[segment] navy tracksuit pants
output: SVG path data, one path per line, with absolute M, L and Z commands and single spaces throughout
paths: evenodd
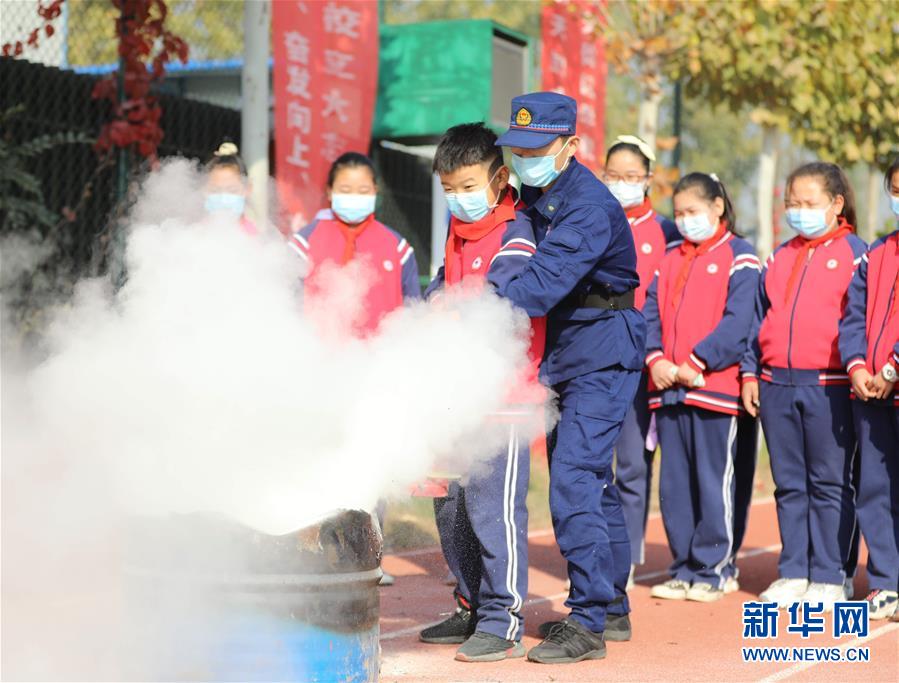
M 560 419 L 547 441 L 550 454 L 550 506 L 557 543 L 567 562 L 571 588 L 566 604 L 571 617 L 594 632 L 603 632 L 608 604 L 615 600 L 614 612 L 625 614 L 629 609 L 624 591 L 630 562 L 630 552 L 624 516 L 612 475 L 613 450 L 642 373 L 614 366 L 576 377 L 553 387 L 559 397 Z
M 852 405 L 860 455 L 857 500 L 856 499 L 858 521 L 868 549 L 867 573 L 870 591 L 877 589 L 895 591 L 899 590 L 899 409 L 891 405 L 855 400 Z
M 528 444 L 519 439 L 516 427 L 511 427 L 507 448 L 474 473 L 463 486 L 453 481 L 446 497 L 434 500 L 436 521 L 444 556 L 458 583 L 455 591 L 477 612 L 477 630 L 495 635 L 508 640 L 520 640 L 523 633 L 522 605 L 527 594 L 528 546 L 528 516 L 526 504 L 530 467 Z
M 736 576 L 736 569 L 733 562 L 742 545 L 747 525 L 758 453 L 758 420 L 746 414 L 742 414 L 737 420 L 737 441 L 734 468 L 735 489 L 734 494 L 734 518 L 733 529 L 732 569 L 731 574 Z
M 631 556 L 628 564 L 641 564 L 645 561 L 644 544 L 644 537 L 647 520 L 651 485 L 653 452 L 646 450 L 645 443 L 651 417 L 648 405 L 647 378 L 644 373 L 640 379 L 634 400 L 625 417 L 615 448 L 615 482 L 618 488 L 630 542 Z
M 660 500 L 663 520 L 673 558 L 670 573 L 672 577 L 688 582 L 704 582 L 723 589 L 725 579 L 733 572 L 734 526 L 734 470 L 737 440 L 737 417 L 681 404 L 662 407 L 655 412 L 662 454 L 660 480 Z
M 779 577 L 802 579 L 831 584 L 842 584 L 852 560 L 856 524 L 853 479 L 855 438 L 849 389 L 840 385 L 789 385 L 761 381 L 760 385 L 761 419 L 770 455 L 782 548 L 779 564 Z

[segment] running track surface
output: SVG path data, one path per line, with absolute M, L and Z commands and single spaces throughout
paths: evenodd
M 428 645 L 418 642 L 418 630 L 442 619 L 454 608 L 450 588 L 442 583 L 447 571 L 438 548 L 385 556 L 384 568 L 397 577 L 396 586 L 381 589 L 381 612 L 382 682 L 540 681 L 575 682 L 624 681 L 856 681 L 896 683 L 899 679 L 899 623 L 871 620 L 868 638 L 861 641 L 851 636 L 834 640 L 828 632 L 805 639 L 785 632 L 789 619 L 783 611 L 779 620 L 780 637 L 775 640 L 742 640 L 742 603 L 755 598 L 776 576 L 777 554 L 780 546 L 773 500 L 754 502 L 746 538 L 739 561 L 741 590 L 713 604 L 663 601 L 649 597 L 650 585 L 666 578 L 665 568 L 670 560 L 661 519 L 656 515 L 649 520 L 646 551 L 647 562 L 637 570 L 637 586 L 630 593 L 634 638 L 628 643 L 609 643 L 607 659 L 568 665 L 540 665 L 520 659 L 481 664 L 468 664 L 454 661 L 455 646 Z M 540 622 L 565 616 L 565 567 L 550 530 L 532 530 L 530 537 L 529 593 L 524 610 L 526 635 L 523 643 L 529 648 L 540 642 L 535 632 Z M 741 653 L 742 645 L 811 647 L 862 646 L 870 649 L 869 663 L 743 663 Z M 867 591 L 863 547 L 860 571 L 855 582 L 857 600 Z M 825 622 L 830 629 L 831 616 Z

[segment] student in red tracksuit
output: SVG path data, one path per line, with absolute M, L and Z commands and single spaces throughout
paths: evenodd
M 636 136 L 625 135 L 618 137 L 608 151 L 602 180 L 624 209 L 633 234 L 637 258 L 637 267 L 640 283 L 635 292 L 635 307 L 642 310 L 650 282 L 669 246 L 682 240 L 674 222 L 655 212 L 650 201 L 649 192 L 655 155 L 649 145 Z M 631 551 L 628 589 L 632 583 L 634 566 L 644 562 L 644 534 L 648 515 L 653 451 L 646 448 L 646 438 L 651 423 L 645 375 L 641 381 L 633 403 L 622 425 L 621 433 L 615 446 L 615 482 L 618 488 L 627 527 Z
M 372 162 L 362 154 L 348 151 L 333 162 L 328 175 L 328 196 L 331 206 L 331 213 L 320 212 L 314 221 L 294 234 L 289 243 L 299 256 L 310 265 L 304 287 L 306 298 L 315 297 L 318 288 L 317 277 L 320 268 L 326 261 L 342 266 L 354 259 L 366 259 L 371 266 L 374 278 L 366 295 L 362 316 L 354 330 L 359 336 L 366 336 L 374 332 L 385 315 L 404 304 L 404 300 L 417 299 L 421 296 L 418 271 L 413 249 L 406 239 L 377 220 L 374 215 L 377 192 L 376 174 Z
M 899 365 L 899 229 L 873 243 L 859 265 L 849 287 L 847 305 L 839 330 L 840 355 L 850 377 L 855 399 L 852 406 L 860 456 L 859 479 L 856 503 L 858 521 L 868 549 L 867 571 L 869 584 L 869 614 L 872 619 L 892 618 L 899 621 L 899 452 L 899 385 L 896 378 Z M 885 183 L 893 211 L 899 219 L 899 156 L 886 171 Z
M 418 268 L 413 249 L 406 239 L 376 219 L 374 215 L 377 192 L 376 172 L 370 158 L 358 153 L 348 151 L 336 159 L 328 172 L 327 189 L 331 209 L 319 211 L 312 223 L 295 233 L 288 243 L 309 266 L 304 283 L 304 301 L 307 306 L 318 295 L 321 286 L 317 278 L 321 266 L 329 262 L 343 266 L 355 259 L 367 260 L 374 276 L 365 297 L 360 319 L 355 321 L 353 332 L 362 338 L 376 332 L 382 318 L 408 301 L 421 298 Z M 375 511 L 383 529 L 385 506 L 382 501 Z M 394 577 L 384 571 L 380 585 L 388 586 L 394 584 Z
M 446 561 L 458 582 L 454 593 L 458 608 L 448 619 L 419 633 L 423 643 L 461 644 L 455 659 L 467 662 L 495 661 L 524 655 L 522 605 L 527 592 L 527 494 L 529 478 L 529 446 L 512 423 L 507 450 L 491 459 L 484 471 L 473 472 L 464 483 L 452 482 L 447 497 L 435 499 L 436 522 Z M 435 153 L 434 170 L 440 177 L 452 216 L 445 251 L 445 260 L 424 296 L 433 300 L 448 288 L 461 288 L 471 293 L 487 287 L 499 289 L 524 268 L 537 249 L 529 216 L 517 210 L 514 190 L 508 185 L 509 171 L 496 144 L 497 135 L 479 122 L 451 127 L 442 138 Z M 534 387 L 545 340 L 545 318 L 533 320 L 529 386 Z M 539 396 L 513 395 L 510 399 L 517 404 L 542 400 L 542 391 Z
M 672 554 L 671 579 L 651 588 L 653 597 L 711 602 L 735 589 L 733 560 L 734 530 L 734 463 L 736 455 L 739 384 L 738 365 L 750 330 L 760 265 L 751 245 L 734 234 L 736 216 L 724 186 L 715 176 L 692 172 L 679 181 L 674 192 L 675 222 L 685 241 L 664 257 L 648 291 L 644 311 L 647 321 L 647 365 L 650 371 L 650 408 L 654 408 L 662 454 L 660 481 L 661 511 Z
M 752 415 L 760 414 L 770 456 L 782 545 L 778 578 L 759 597 L 782 606 L 798 602 L 821 603 L 826 611 L 852 591 L 846 568 L 854 564 L 855 508 L 852 480 L 855 439 L 847 375 L 838 350 L 838 326 L 845 313 L 848 286 L 867 247 L 854 233 L 855 209 L 854 193 L 843 171 L 833 163 L 813 162 L 796 169 L 786 181 L 787 222 L 799 234 L 779 247 L 767 260 L 759 285 L 753 331 L 741 368 L 743 405 Z

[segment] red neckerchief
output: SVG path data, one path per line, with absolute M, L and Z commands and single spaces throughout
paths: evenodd
M 696 244 L 686 239 L 681 244 L 680 249 L 685 256 L 681 268 L 675 281 L 672 297 L 672 307 L 676 309 L 680 302 L 681 297 L 687 281 L 691 263 L 697 257 L 707 252 L 717 243 L 727 230 L 727 223 L 723 218 L 719 223 L 718 228 L 712 237 L 700 244 Z
M 837 226 L 832 230 L 820 237 L 809 240 L 801 236 L 799 238 L 801 246 L 795 258 L 792 270 L 787 283 L 784 298 L 785 305 L 789 300 L 790 294 L 798 278 L 803 266 L 811 250 L 824 243 L 830 240 L 837 239 L 846 235 L 853 231 L 853 227 L 849 224 L 844 217 L 839 216 Z
M 488 214 L 478 221 L 471 223 L 464 222 L 452 216 L 450 222 L 449 236 L 446 243 L 444 276 L 447 284 L 454 284 L 461 279 L 461 258 L 462 246 L 465 241 L 475 241 L 483 238 L 498 226 L 515 218 L 515 204 L 512 192 L 507 190 L 501 200 Z
M 893 289 L 893 299 L 890 313 L 888 319 L 891 319 L 899 313 L 899 270 L 897 270 L 897 274 Z M 896 245 L 897 257 L 899 257 L 899 234 L 896 237 Z
M 629 222 L 633 220 L 644 216 L 653 209 L 649 196 L 646 196 L 642 204 L 636 205 L 625 209 L 626 216 L 629 220 Z
M 335 222 L 344 236 L 345 241 L 344 250 L 342 258 L 342 265 L 346 264 L 354 258 L 356 250 L 356 242 L 361 235 L 368 227 L 374 223 L 374 214 L 371 214 L 367 217 L 359 224 L 349 225 L 340 220 L 335 213 Z

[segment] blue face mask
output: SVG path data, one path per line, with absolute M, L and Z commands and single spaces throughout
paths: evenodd
M 707 214 L 703 213 L 702 214 L 683 216 L 676 218 L 676 225 L 681 235 L 686 239 L 694 243 L 700 243 L 706 241 L 715 234 L 717 227 L 710 222 Z
M 892 212 L 899 218 L 899 196 L 890 195 L 890 203 Z
M 246 198 L 242 195 L 231 193 L 213 193 L 207 195 L 204 204 L 206 211 L 211 214 L 216 213 L 222 213 L 237 217 L 243 215 L 245 208 Z
M 826 233 L 828 229 L 828 225 L 826 219 L 826 212 L 831 206 L 824 209 L 810 208 L 789 208 L 786 212 L 787 221 L 791 228 L 807 239 L 814 239 Z
M 375 209 L 376 198 L 376 194 L 338 194 L 334 193 L 331 198 L 331 204 L 332 210 L 337 217 L 345 223 L 350 224 L 357 224 L 361 222 L 373 213 Z
M 462 222 L 472 223 L 484 218 L 496 204 L 491 205 L 487 198 L 487 189 L 499 171 L 498 169 L 482 189 L 464 193 L 446 193 L 445 195 L 448 207 L 452 215 Z
M 545 187 L 551 183 L 563 172 L 555 168 L 555 158 L 564 151 L 571 139 L 571 137 L 555 155 L 535 157 L 522 157 L 512 153 L 512 164 L 513 168 L 523 184 L 533 187 Z

